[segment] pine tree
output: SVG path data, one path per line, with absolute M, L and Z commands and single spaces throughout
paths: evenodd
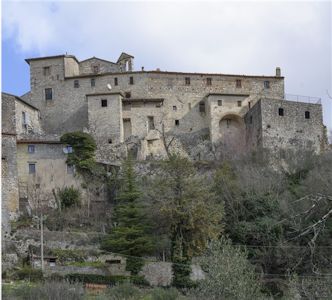
M 129 158 L 124 163 L 124 168 L 122 190 L 117 198 L 117 202 L 113 214 L 113 218 L 115 225 L 108 237 L 102 244 L 102 248 L 113 253 L 119 253 L 127 256 L 127 270 L 132 272 L 132 274 L 137 274 L 143 265 L 143 261 L 142 256 L 150 253 L 153 249 L 152 240 L 148 233 L 148 224 L 146 224 L 146 218 L 144 217 L 143 208 L 139 202 L 139 199 L 141 195 L 136 183 L 136 175 L 133 168 L 133 161 Z

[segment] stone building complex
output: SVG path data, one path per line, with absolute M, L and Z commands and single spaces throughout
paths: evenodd
M 169 72 L 158 69 L 152 71 L 134 70 L 133 56 L 122 53 L 116 63 L 95 57 L 80 61 L 73 55 L 63 55 L 25 59 L 30 67 L 30 91 L 21 97 L 2 93 L 3 186 L 8 179 L 8 189 L 3 189 L 5 204 L 14 216 L 20 204 L 29 202 L 29 181 L 39 179 L 38 186 L 51 194 L 51 190 L 68 185 L 79 186 L 79 180 L 73 175 L 74 171 L 66 165 L 66 153 L 63 149 L 71 145 L 61 145 L 59 141 L 62 134 L 73 131 L 88 131 L 96 140 L 98 149 L 96 155 L 97 160 L 105 164 L 116 164 L 130 152 L 139 160 L 164 158 L 168 151 L 175 151 L 194 160 L 212 160 L 227 152 L 233 155 L 245 155 L 253 151 L 269 150 L 275 153 L 281 150 L 309 150 L 318 153 L 324 148 L 324 130 L 321 104 L 307 101 L 303 102 L 288 101 L 285 95 L 284 82 L 280 68 L 276 68 L 275 74 L 270 76 Z

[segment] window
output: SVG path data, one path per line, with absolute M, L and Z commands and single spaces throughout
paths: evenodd
M 125 94 L 125 98 L 131 98 L 131 92 L 126 92 Z
M 212 78 L 207 78 L 206 81 L 207 86 L 211 86 L 212 84 Z
M 284 109 L 283 108 L 279 108 L 278 112 L 279 114 L 279 116 L 284 116 Z
M 43 67 L 43 75 L 46 76 L 50 75 L 51 71 L 50 73 L 50 66 L 46 66 L 48 67 Z
M 199 112 L 204 113 L 205 113 L 205 102 L 200 102 L 199 105 Z
M 269 89 L 270 87 L 270 81 L 264 81 L 264 87 L 265 89 Z
M 91 80 L 91 87 L 95 87 L 95 79 L 93 77 Z
M 107 99 L 102 99 L 101 102 L 101 107 L 107 107 L 108 103 L 107 104 Z
M 79 88 L 79 80 L 74 80 L 74 88 Z
M 175 120 L 175 125 L 178 126 L 179 126 L 180 122 L 179 124 L 179 120 Z
M 45 100 L 51 100 L 53 99 L 52 92 L 52 88 L 46 88 L 45 91 Z
M 61 79 L 60 78 L 59 74 L 57 74 L 57 80 Z
M 114 78 L 114 85 L 117 86 L 118 84 L 118 78 Z
M 222 106 L 222 100 L 218 100 L 218 106 Z
M 35 145 L 28 145 L 28 153 L 35 153 Z
M 134 78 L 131 76 L 129 79 L 129 84 L 133 85 L 134 83 Z
M 67 164 L 67 174 L 74 174 L 75 173 L 75 169 L 74 165 L 71 165 Z
M 242 86 L 242 81 L 239 79 L 237 79 L 236 82 L 236 88 L 241 88 Z
M 109 139 L 108 142 L 110 144 L 114 143 L 113 142 L 112 139 Z
M 173 106 L 173 111 L 177 111 L 177 106 Z
M 249 110 L 251 107 L 251 101 L 249 101 L 248 104 Z
M 26 127 L 27 123 L 27 116 L 26 112 L 22 112 L 22 127 Z
M 185 85 L 190 85 L 190 77 L 185 77 Z
M 29 163 L 28 166 L 29 170 L 29 174 L 35 174 L 36 172 L 36 164 L 34 163 Z
M 153 116 L 148 116 L 148 130 L 153 130 L 155 129 L 154 118 Z
M 305 119 L 310 119 L 310 112 L 309 111 L 305 111 Z
M 249 121 L 251 125 L 253 122 L 253 118 L 254 117 L 250 116 L 250 121 Z
M 93 73 L 98 73 L 99 71 L 99 66 L 95 66 L 97 65 L 93 66 Z
M 226 119 L 226 124 L 228 129 L 231 123 L 231 119 Z
M 237 106 L 240 107 L 242 106 L 242 101 L 237 101 Z

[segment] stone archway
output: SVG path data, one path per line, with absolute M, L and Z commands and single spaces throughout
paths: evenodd
M 219 130 L 220 142 L 224 150 L 230 153 L 237 154 L 243 153 L 245 150 L 245 124 L 243 118 L 235 114 L 228 114 L 221 119 L 219 123 Z

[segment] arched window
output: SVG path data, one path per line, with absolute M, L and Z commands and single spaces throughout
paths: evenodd
M 310 119 L 310 112 L 309 111 L 305 111 L 305 119 Z

